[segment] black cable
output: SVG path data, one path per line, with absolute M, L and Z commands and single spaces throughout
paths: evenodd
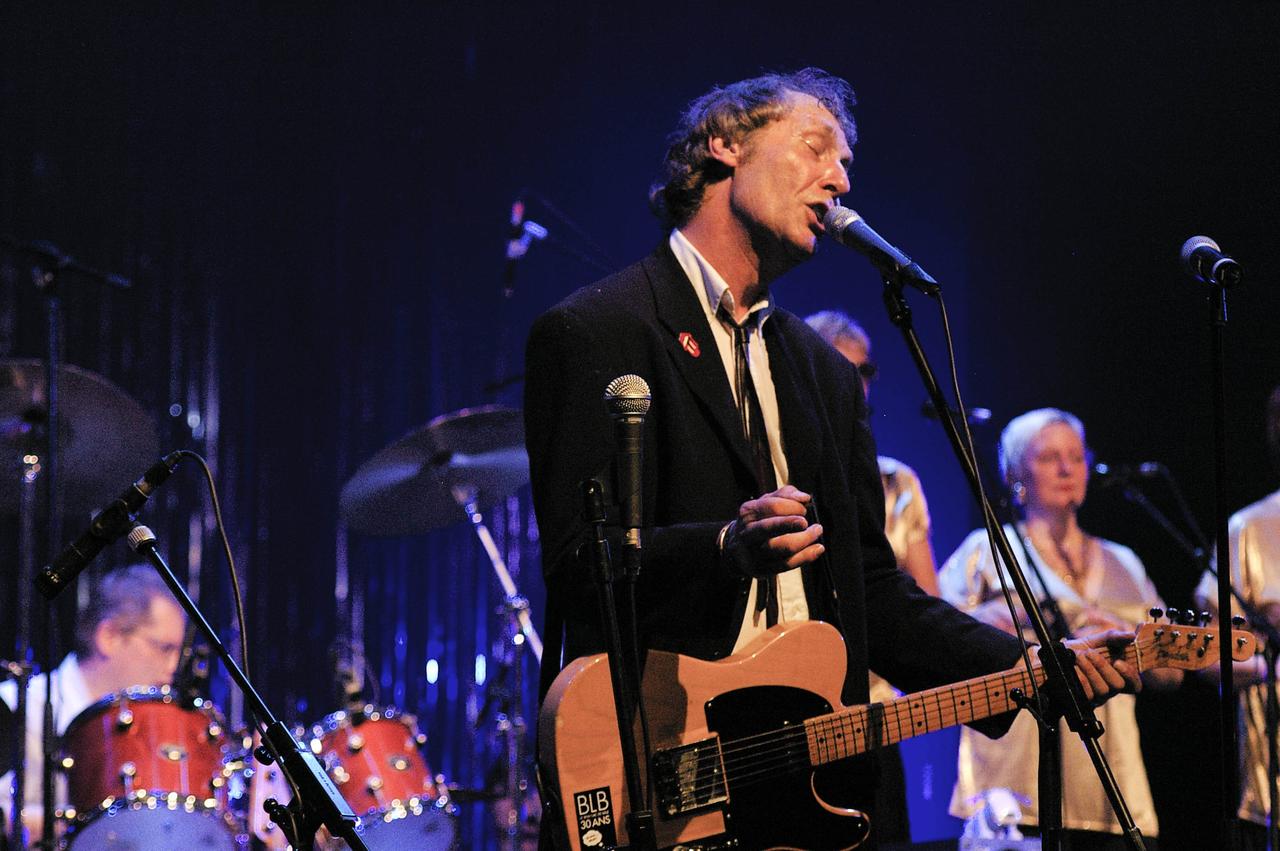
M 241 590 L 234 558 L 225 530 L 220 504 L 212 472 L 205 459 L 196 452 L 189 450 L 179 450 L 178 454 L 182 457 L 191 458 L 199 464 L 205 476 L 215 516 L 216 525 L 228 565 L 233 593 L 238 627 L 240 634 L 241 666 L 246 678 L 251 678 L 249 661 L 248 638 Z
M 190 450 L 178 450 L 179 456 L 195 460 L 203 471 L 209 492 L 217 529 L 229 570 L 238 627 L 240 635 L 241 667 L 246 679 L 250 679 L 249 644 L 243 600 L 235 560 L 226 532 L 213 474 L 206 460 L 199 454 Z M 288 783 L 295 801 L 303 800 L 300 791 L 290 774 L 281 769 L 280 773 Z M 253 725 L 263 744 L 267 741 L 262 721 L 254 714 Z M 298 837 L 298 827 L 293 809 L 286 809 L 292 821 L 292 836 Z M 278 762 L 281 754 L 272 754 Z
M 1034 669 L 1030 654 L 1030 644 L 1023 635 L 1013 597 L 1007 578 L 1008 565 L 1001 567 L 1001 552 L 996 544 L 995 513 L 987 495 L 968 418 L 962 414 L 959 418 L 970 462 L 973 470 L 989 546 L 1004 599 L 1010 615 L 1015 635 L 1019 640 L 1023 664 L 1027 671 L 1034 698 L 1039 701 L 1039 686 L 1034 675 Z M 962 398 L 958 373 L 957 363 L 948 315 L 941 291 L 934 294 L 938 304 L 947 354 L 949 372 L 958 410 L 962 412 L 967 410 Z

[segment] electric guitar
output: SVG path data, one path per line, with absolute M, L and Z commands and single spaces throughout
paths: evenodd
M 904 739 L 1015 710 L 1033 688 L 1024 666 L 901 697 L 885 703 L 844 708 L 840 702 L 846 656 L 842 638 L 834 627 L 814 620 L 773 626 L 739 653 L 716 662 L 653 650 L 647 655 L 641 691 L 648 717 L 653 751 L 651 764 L 641 768 L 652 794 L 657 847 L 689 849 L 808 849 L 834 851 L 858 847 L 870 833 L 869 817 L 848 804 L 851 758 Z M 628 842 L 623 816 L 630 811 L 607 657 L 598 655 L 576 659 L 559 674 L 546 697 L 539 719 L 540 767 L 544 801 L 559 832 L 557 846 L 574 851 L 605 849 Z M 1137 628 L 1134 641 L 1113 654 L 1142 670 L 1164 667 L 1192 670 L 1207 667 L 1219 659 L 1219 629 L 1146 622 Z M 1243 661 L 1253 654 L 1256 642 L 1251 632 L 1231 632 L 1233 658 Z M 1032 666 L 1037 686 L 1046 679 L 1038 663 Z

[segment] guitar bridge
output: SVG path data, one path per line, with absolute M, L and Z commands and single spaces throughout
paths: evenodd
M 652 759 L 652 766 L 658 813 L 670 818 L 725 804 L 728 800 L 719 738 L 710 738 L 686 745 L 654 752 Z

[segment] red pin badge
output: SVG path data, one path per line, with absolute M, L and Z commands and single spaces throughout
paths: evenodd
M 678 340 L 682 348 L 690 355 L 695 358 L 700 357 L 700 346 L 690 332 L 682 331 L 678 336 Z

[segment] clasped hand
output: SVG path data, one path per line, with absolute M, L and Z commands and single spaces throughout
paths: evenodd
M 767 577 L 813 561 L 826 550 L 820 539 L 824 530 L 820 524 L 807 522 L 806 514 L 812 497 L 789 484 L 742 504 L 736 517 L 725 530 L 722 543 L 723 554 L 740 574 L 752 577 Z

